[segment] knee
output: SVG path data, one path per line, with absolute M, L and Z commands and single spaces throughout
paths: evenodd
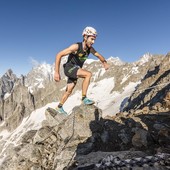
M 92 73 L 88 71 L 86 74 L 86 77 L 91 78 L 92 77 Z
M 72 93 L 72 90 L 68 89 L 66 89 L 66 94 L 69 95 Z

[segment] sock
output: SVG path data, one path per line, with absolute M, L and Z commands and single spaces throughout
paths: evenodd
M 86 95 L 82 95 L 82 99 L 83 101 L 86 97 Z
M 59 103 L 58 108 L 60 108 L 64 105 L 62 103 Z

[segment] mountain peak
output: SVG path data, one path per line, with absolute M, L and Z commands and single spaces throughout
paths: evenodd
M 123 65 L 125 63 L 118 57 L 114 57 L 112 56 L 107 59 L 107 60 L 115 64 L 116 65 Z
M 0 78 L 0 95 L 2 99 L 4 97 L 6 93 L 10 93 L 13 88 L 15 83 L 17 80 L 17 76 L 13 73 L 12 69 L 8 69 L 6 73 Z
M 141 56 L 139 60 L 140 64 L 143 64 L 149 61 L 149 57 L 150 59 L 153 55 L 152 54 L 148 52 L 149 53 L 144 54 L 142 57 Z

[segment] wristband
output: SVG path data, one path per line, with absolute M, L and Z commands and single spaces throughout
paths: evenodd
M 106 63 L 108 62 L 105 60 L 101 62 L 103 63 L 107 62 Z

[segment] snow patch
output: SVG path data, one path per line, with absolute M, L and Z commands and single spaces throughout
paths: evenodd
M 96 71 L 95 74 L 93 76 L 94 81 L 101 76 L 103 76 L 103 74 L 107 71 L 103 68 L 99 68 L 101 69 L 98 69 L 97 73 Z
M 147 53 L 143 55 L 139 61 L 140 64 L 142 65 L 149 61 L 149 58 L 153 56 L 151 55 L 153 54 Z
M 139 67 L 132 67 L 131 71 L 133 75 L 134 74 L 135 74 L 139 73 L 138 68 Z
M 109 61 L 113 63 L 115 65 L 123 65 L 125 63 L 121 60 L 120 59 L 119 57 L 112 57 L 111 55 L 111 57 L 106 60 Z
M 129 76 L 130 75 L 125 75 L 127 76 L 124 76 L 120 84 L 123 84 L 127 79 L 128 81 Z
M 90 99 L 91 97 L 94 101 L 98 102 L 102 100 L 104 100 L 110 96 L 111 94 L 111 92 L 115 85 L 113 76 L 112 78 L 107 78 L 102 80 L 95 83 L 96 82 L 92 82 L 89 87 L 89 94 L 88 92 Z
M 12 93 L 7 93 L 9 92 L 5 93 L 4 98 L 4 100 L 8 98 L 11 94 Z
M 99 104 L 99 106 L 102 108 L 103 112 L 103 117 L 107 116 L 108 115 L 112 116 L 121 111 L 122 110 L 121 105 L 122 107 L 122 103 L 124 100 L 125 99 L 131 95 L 135 89 L 135 88 L 139 83 L 140 82 L 133 83 L 135 82 L 131 82 L 123 89 L 125 90 L 121 93 L 117 92 L 112 93 L 112 96 L 111 94 L 109 99 L 109 96 L 107 101 L 106 99 L 104 104 L 102 101 Z
M 98 60 L 91 59 L 87 59 L 85 62 L 85 64 L 90 64 L 95 61 L 96 61 Z

